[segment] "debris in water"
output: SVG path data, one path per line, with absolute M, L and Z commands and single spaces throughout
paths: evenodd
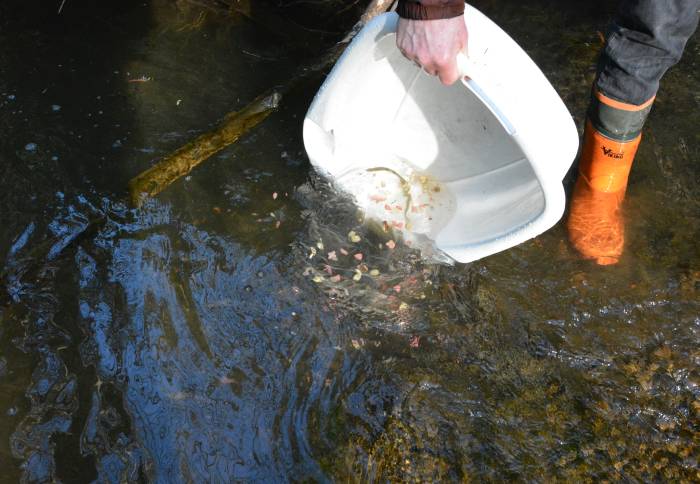
M 319 250 L 324 250 L 324 245 L 322 241 L 318 241 L 316 245 Z
M 349 255 L 349 252 L 343 248 L 340 248 L 340 250 L 341 254 L 346 256 Z
M 322 276 L 318 275 L 313 277 L 313 282 L 318 283 L 319 283 L 323 282 L 324 278 Z
M 362 276 L 362 272 L 358 269 L 356 269 L 353 278 L 354 281 L 358 282 L 361 280 Z
M 411 348 L 418 348 L 420 345 L 420 336 L 413 336 L 411 339 L 409 344 Z
M 144 83 L 149 82 L 153 79 L 151 77 L 141 76 L 140 78 L 130 79 L 127 81 L 130 83 Z
M 328 260 L 332 261 L 336 261 L 338 260 L 337 256 L 336 251 L 332 251 L 327 254 L 327 256 Z
M 278 198 L 278 194 L 277 192 L 273 192 L 272 196 L 273 200 L 276 200 Z
M 360 242 L 361 238 L 355 231 L 351 231 L 348 233 L 348 237 L 351 242 L 355 243 Z
M 312 247 L 310 249 L 309 259 L 313 258 L 316 254 L 317 253 L 316 248 Z
M 327 264 L 324 264 L 323 268 L 325 272 L 329 274 L 329 275 L 333 275 L 333 271 L 331 266 Z
M 368 273 L 372 276 L 378 276 L 380 273 L 380 271 L 376 269 L 373 269 Z
M 399 293 L 401 292 L 401 288 L 400 284 L 398 284 L 394 286 L 393 289 L 395 292 Z
M 357 253 L 353 256 L 356 260 L 361 261 L 363 260 L 363 254 L 361 253 Z
M 393 250 L 394 249 L 396 245 L 394 241 L 392 240 L 390 240 L 385 243 L 385 245 L 391 250 Z
M 604 46 L 606 42 L 605 37 L 603 33 L 599 31 L 595 32 L 597 33 L 599 39 L 602 46 Z
M 341 276 L 337 274 L 333 276 L 330 279 L 331 282 L 336 283 L 340 282 L 342 278 L 341 277 Z
M 281 224 L 281 221 L 277 220 L 279 221 L 276 221 L 275 226 L 276 229 L 280 229 L 279 228 Z

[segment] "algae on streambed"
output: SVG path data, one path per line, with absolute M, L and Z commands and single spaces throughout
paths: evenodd
M 0 253 L 5 261 L 0 277 L 0 481 L 320 481 L 498 481 L 698 480 L 700 389 L 700 227 L 699 48 L 694 38 L 681 65 L 667 75 L 650 118 L 632 175 L 626 203 L 627 248 L 619 266 L 601 268 L 575 257 L 561 224 L 534 240 L 470 265 L 433 265 L 399 240 L 392 245 L 358 221 L 356 210 L 309 170 L 300 137 L 302 115 L 323 78 L 315 78 L 239 143 L 221 152 L 139 210 L 128 209 L 126 182 L 161 157 L 216 124 L 224 114 L 240 108 L 340 37 L 362 5 L 324 25 L 324 10 L 309 2 L 279 6 L 297 22 L 278 36 L 244 10 L 232 16 L 185 1 L 66 3 L 60 15 L 37 2 L 8 1 L 0 4 L 0 167 L 1 173 Z M 581 127 L 600 39 L 616 2 L 483 1 L 474 4 L 503 26 L 544 69 Z

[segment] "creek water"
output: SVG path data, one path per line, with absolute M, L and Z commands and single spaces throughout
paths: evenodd
M 282 108 L 236 144 L 208 161 L 138 210 L 127 205 L 127 180 L 272 86 L 286 81 L 304 61 L 319 55 L 353 23 L 361 4 L 335 13 L 329 4 L 299 3 L 261 9 L 262 2 L 228 14 L 185 1 L 67 2 L 49 2 L 9 0 L 0 4 L 0 258 L 0 482 L 52 482 L 410 481 L 557 480 L 697 480 L 700 437 L 700 145 L 699 44 L 692 39 L 682 63 L 665 78 L 632 174 L 626 203 L 627 247 L 620 264 L 601 268 L 578 258 L 568 245 L 563 225 L 511 250 L 468 265 L 443 266 L 430 263 L 399 241 L 392 250 L 358 222 L 355 211 L 312 172 L 303 150 L 300 121 L 323 77 L 308 80 L 282 100 Z M 515 37 L 547 74 L 581 127 L 601 37 L 617 2 L 484 1 L 474 3 Z M 360 252 L 367 272 L 356 272 Z

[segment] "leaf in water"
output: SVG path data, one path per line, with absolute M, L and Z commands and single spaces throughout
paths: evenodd
M 388 248 L 392 250 L 394 249 L 396 245 L 394 241 L 392 240 L 390 240 L 385 243 L 385 244 Z
M 324 281 L 324 278 L 321 276 L 318 275 L 313 278 L 313 282 L 318 283 L 320 283 Z
M 361 261 L 363 260 L 363 254 L 361 253 L 357 253 L 353 256 L 356 260 Z
M 378 276 L 380 273 L 380 271 L 376 269 L 373 269 L 368 273 L 372 276 Z
M 349 252 L 343 248 L 340 248 L 340 250 L 341 254 L 346 256 L 349 255 Z
M 318 241 L 316 245 L 319 250 L 324 250 L 324 245 L 322 241 Z
M 353 280 L 357 282 L 361 280 L 362 276 L 362 272 L 360 270 L 356 269 L 353 278 Z
M 278 197 L 278 193 L 276 192 L 275 191 L 272 195 L 273 200 L 276 200 Z
M 355 243 L 360 242 L 361 238 L 355 231 L 351 231 L 348 233 L 348 237 L 351 242 Z

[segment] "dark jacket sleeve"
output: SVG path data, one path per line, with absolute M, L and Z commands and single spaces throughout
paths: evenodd
M 399 0 L 396 11 L 400 17 L 413 20 L 431 20 L 444 19 L 456 17 L 464 13 L 465 5 L 464 0 Z

